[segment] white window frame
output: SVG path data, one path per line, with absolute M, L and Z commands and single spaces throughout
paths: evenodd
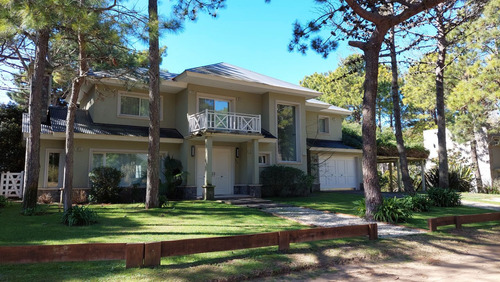
M 301 104 L 282 100 L 276 100 L 274 109 L 275 123 L 275 131 L 278 139 L 276 143 L 276 157 L 277 163 L 290 164 L 301 164 L 302 157 L 301 136 Z M 278 125 L 278 105 L 282 105 L 295 106 L 296 116 L 296 161 L 283 161 L 279 156 L 279 146 Z
M 121 113 L 121 98 L 124 97 L 128 97 L 137 98 L 145 100 L 147 100 L 149 104 L 149 98 L 146 93 L 130 92 L 119 92 L 118 94 L 117 109 L 117 117 L 122 118 L 129 118 L 134 119 L 149 120 L 149 114 L 148 116 L 144 116 L 125 114 Z M 163 119 L 163 96 L 160 95 L 160 121 L 164 120 Z
M 59 184 L 61 187 L 48 187 L 48 180 L 49 160 L 49 154 L 52 153 L 58 153 L 60 154 L 60 158 L 63 157 L 65 157 L 65 149 L 48 148 L 45 151 L 45 159 L 44 164 L 45 162 L 44 177 L 43 182 L 44 188 L 61 188 L 62 186 L 63 183 L 59 183 Z M 64 161 L 63 163 L 63 170 L 64 168 Z M 59 166 L 58 170 L 59 168 L 59 170 L 62 168 Z M 59 176 L 59 171 L 58 173 Z
M 264 166 L 269 166 L 273 163 L 271 159 L 271 152 L 267 151 L 263 151 L 265 152 L 260 152 L 258 158 L 259 158 L 258 162 L 259 166 L 263 167 Z M 261 163 L 260 161 L 260 157 L 261 157 L 263 156 L 265 157 L 267 161 L 265 163 Z
M 196 112 L 200 112 L 199 103 L 200 105 L 199 101 L 201 98 L 210 99 L 229 102 L 229 107 L 228 112 L 236 112 L 236 102 L 235 104 L 236 99 L 235 97 L 231 97 L 218 95 L 215 95 L 203 93 L 198 93 L 196 99 Z
M 134 153 L 139 154 L 144 154 L 148 155 L 148 151 L 146 150 L 126 150 L 112 149 L 90 148 L 89 152 L 88 173 L 90 173 L 92 169 L 93 159 L 93 154 L 97 154 L 100 153 L 105 155 L 108 153 L 117 153 L 130 154 Z M 160 162 L 161 170 L 163 167 L 163 158 L 167 156 L 168 155 L 168 151 L 160 151 Z M 88 187 L 91 187 L 90 179 L 88 179 Z M 164 173 L 160 173 L 161 176 Z M 105 157 L 104 155 L 104 159 L 105 161 Z
M 328 116 L 324 116 L 320 115 L 318 117 L 318 133 L 321 134 L 329 134 L 330 132 L 330 118 Z M 321 131 L 320 128 L 320 122 L 321 120 L 325 120 L 325 131 Z

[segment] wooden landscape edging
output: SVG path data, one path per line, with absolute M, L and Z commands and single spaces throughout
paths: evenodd
M 491 213 L 477 214 L 470 215 L 450 216 L 435 218 L 429 218 L 428 221 L 429 231 L 436 231 L 439 226 L 451 225 L 455 225 L 457 229 L 461 228 L 461 224 L 475 223 L 492 221 L 496 221 L 496 220 L 500 221 L 500 211 L 495 213 Z
M 280 251 L 289 249 L 291 243 L 361 236 L 368 236 L 371 241 L 378 238 L 377 224 L 308 229 L 223 237 L 216 237 L 142 243 L 102 243 L 59 245 L 13 246 L 0 246 L 0 264 L 10 264 L 52 262 L 87 261 L 120 260 L 126 260 L 126 268 L 141 267 L 152 267 L 160 265 L 161 257 L 195 254 L 199 253 L 224 251 L 272 246 L 277 246 Z

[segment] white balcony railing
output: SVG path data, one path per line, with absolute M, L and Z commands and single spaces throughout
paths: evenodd
M 189 128 L 190 132 L 196 132 L 201 130 L 230 131 L 257 133 L 261 133 L 261 115 L 255 115 L 236 113 L 223 113 L 206 110 L 201 112 L 187 116 L 189 123 Z

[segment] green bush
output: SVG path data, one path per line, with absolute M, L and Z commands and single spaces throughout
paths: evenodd
M 357 200 L 353 202 L 354 204 L 354 206 L 355 214 L 361 217 L 365 217 L 366 213 L 365 197 L 361 199 Z
M 8 201 L 6 197 L 2 196 L 0 196 L 0 208 L 1 208 L 5 207 L 8 203 Z
M 164 169 L 165 183 L 160 184 L 160 195 L 165 195 L 169 198 L 178 198 L 178 195 L 176 195 L 176 187 L 182 184 L 184 176 L 188 173 L 185 171 L 183 171 L 183 166 L 181 161 L 173 158 L 169 155 L 167 155 L 164 160 Z
M 83 206 L 74 206 L 64 212 L 61 220 L 63 224 L 70 226 L 74 226 L 89 225 L 93 224 L 97 222 L 97 213 L 91 209 L 87 207 Z
M 431 200 L 434 206 L 441 207 L 449 207 L 460 206 L 461 204 L 461 195 L 457 192 L 451 189 L 445 189 L 436 187 L 432 187 L 427 191 L 429 199 Z
M 472 183 L 473 179 L 473 174 L 471 168 L 465 166 L 455 165 L 450 167 L 449 174 L 449 188 L 459 192 L 470 192 L 473 187 L 471 183 Z M 439 187 L 439 171 L 437 167 L 436 167 L 429 170 L 425 175 L 426 183 L 427 187 Z
M 312 176 L 307 175 L 301 170 L 296 168 L 277 165 L 266 167 L 261 173 L 262 189 L 262 197 L 282 197 L 305 196 L 309 195 L 311 190 L 314 179 Z
M 382 204 L 378 208 L 374 215 L 374 220 L 392 223 L 403 222 L 408 220 L 412 215 L 412 211 L 411 207 L 406 199 L 402 198 L 384 198 Z M 354 201 L 355 209 L 357 216 L 364 217 L 366 213 L 365 198 Z
M 36 204 L 35 207 L 31 208 L 27 208 L 22 211 L 21 214 L 27 216 L 35 216 L 47 214 L 46 213 L 49 206 L 47 205 L 42 205 Z
M 118 186 L 122 177 L 122 173 L 118 170 L 114 168 L 108 167 L 97 167 L 92 170 L 89 174 L 89 178 L 91 182 L 91 188 L 89 196 L 89 201 L 95 203 L 113 203 L 118 201 L 119 197 L 120 189 Z
M 412 217 L 412 212 L 411 208 L 404 199 L 395 197 L 393 198 L 385 198 L 382 203 L 378 208 L 374 215 L 374 220 L 392 223 L 404 222 L 408 220 L 408 219 Z
M 432 201 L 425 195 L 416 194 L 412 196 L 405 196 L 403 199 L 413 212 L 424 212 L 429 211 L 432 205 Z

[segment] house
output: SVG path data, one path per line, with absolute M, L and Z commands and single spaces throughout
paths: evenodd
M 494 181 L 500 178 L 500 136 L 488 134 L 485 129 L 484 129 L 477 133 L 475 137 L 477 144 L 477 154 L 480 172 L 483 184 L 487 186 L 492 186 Z M 446 130 L 446 144 L 449 158 L 451 157 L 456 159 L 461 162 L 462 165 L 471 166 L 472 162 L 471 147 L 469 143 L 462 144 L 457 142 L 449 130 Z M 423 131 L 424 141 L 424 147 L 430 152 L 426 167 L 430 168 L 434 165 L 432 161 L 434 159 L 438 160 L 438 148 L 437 129 L 432 129 Z
M 326 190 L 342 188 L 358 189 L 362 180 L 360 164 L 361 151 L 342 145 L 342 119 L 349 115 L 350 111 L 316 100 L 321 93 L 225 63 L 220 63 L 185 70 L 180 74 L 161 72 L 161 113 L 160 152 L 162 156 L 170 155 L 180 160 L 188 174 L 184 185 L 180 188 L 185 199 L 202 196 L 204 184 L 214 184 L 216 195 L 246 194 L 260 196 L 259 172 L 266 166 L 277 164 L 295 167 L 315 175 L 317 189 Z M 119 184 L 124 187 L 145 187 L 144 177 L 147 165 L 148 131 L 148 101 L 147 86 L 142 79 L 147 76 L 147 69 L 137 69 L 133 73 L 115 72 L 93 72 L 79 94 L 75 126 L 74 189 L 86 189 L 90 186 L 88 175 L 92 168 L 105 165 L 120 169 L 124 175 Z M 39 183 L 39 193 L 57 191 L 62 185 L 64 157 L 66 107 L 48 107 L 48 122 L 42 125 L 41 146 L 41 169 Z M 28 120 L 26 115 L 23 123 L 25 133 L 28 129 Z

